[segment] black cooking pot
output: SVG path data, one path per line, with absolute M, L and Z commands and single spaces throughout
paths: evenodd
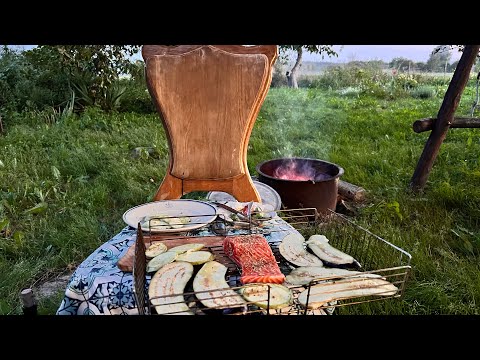
M 288 209 L 309 208 L 316 208 L 319 213 L 327 213 L 328 209 L 335 210 L 337 201 L 338 185 L 339 178 L 343 175 L 344 169 L 333 163 L 321 160 L 306 158 L 280 158 L 262 162 L 255 167 L 258 174 L 258 180 L 270 186 L 278 192 L 282 201 L 283 207 Z

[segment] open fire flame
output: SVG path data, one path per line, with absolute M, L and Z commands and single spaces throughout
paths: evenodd
M 273 177 L 280 179 L 286 180 L 309 181 L 320 181 L 329 177 L 326 174 L 317 172 L 319 171 L 313 167 L 310 162 L 289 160 L 274 170 Z

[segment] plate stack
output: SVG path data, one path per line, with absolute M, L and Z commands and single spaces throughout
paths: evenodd
M 272 206 L 275 211 L 280 210 L 281 206 L 281 199 L 279 194 L 270 186 L 255 180 L 252 180 L 261 198 L 262 204 L 268 204 Z M 207 194 L 207 199 L 211 201 L 222 202 L 234 201 L 238 200 L 231 195 L 225 192 L 212 191 Z

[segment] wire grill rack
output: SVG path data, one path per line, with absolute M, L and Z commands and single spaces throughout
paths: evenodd
M 358 292 L 351 295 L 347 293 L 335 293 L 335 287 L 333 287 L 330 301 L 320 304 L 308 301 L 316 286 L 332 285 L 341 281 L 361 282 L 366 279 L 355 275 L 322 277 L 316 278 L 306 285 L 292 285 L 284 283 L 291 291 L 292 297 L 288 304 L 276 309 L 270 302 L 274 284 L 264 284 L 265 302 L 261 307 L 252 302 L 247 301 L 243 304 L 236 307 L 205 307 L 196 295 L 201 293 L 193 290 L 193 279 L 201 266 L 195 266 L 195 272 L 182 293 L 157 297 L 148 299 L 148 281 L 151 275 L 146 272 L 147 259 L 145 255 L 146 244 L 162 241 L 168 245 L 168 241 L 181 239 L 183 237 L 191 242 L 206 243 L 205 249 L 214 254 L 216 260 L 227 267 L 226 280 L 230 288 L 237 294 L 248 285 L 242 285 L 240 281 L 241 270 L 224 252 L 220 241 L 208 241 L 208 237 L 190 233 L 165 235 L 159 235 L 150 231 L 144 233 L 138 225 L 133 275 L 134 279 L 134 292 L 140 315 L 156 314 L 154 305 L 163 298 L 172 304 L 180 302 L 186 304 L 192 313 L 198 315 L 218 314 L 241 315 L 251 314 L 286 315 L 331 314 L 336 307 L 356 305 L 362 303 L 399 298 L 403 295 L 410 271 L 411 254 L 355 223 L 346 217 L 331 210 L 324 214 L 319 214 L 315 208 L 304 208 L 277 211 L 273 221 L 286 222 L 307 239 L 314 234 L 323 234 L 328 238 L 331 245 L 355 258 L 358 271 L 371 276 L 381 277 L 397 287 L 396 292 L 378 290 L 376 295 L 362 296 Z M 284 259 L 279 252 L 280 241 L 268 241 L 281 272 L 287 276 L 296 267 Z M 251 223 L 240 225 L 247 234 L 270 234 L 275 231 L 283 231 L 281 227 L 255 226 Z M 209 292 L 211 299 L 223 296 L 221 290 L 227 289 L 215 289 Z M 299 302 L 299 295 L 303 292 L 307 292 L 307 301 Z M 172 301 L 179 297 L 182 301 Z M 232 236 L 228 232 L 225 236 Z M 237 226 L 230 223 L 231 227 Z

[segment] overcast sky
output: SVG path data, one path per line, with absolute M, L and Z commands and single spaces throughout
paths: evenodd
M 389 63 L 394 57 L 402 57 L 410 59 L 416 62 L 426 62 L 428 59 L 431 52 L 438 45 L 333 45 L 338 54 L 338 58 L 336 57 L 331 58 L 325 57 L 324 61 L 342 62 L 346 62 L 354 60 L 364 61 L 367 60 L 382 60 Z M 321 55 L 318 55 L 309 54 L 305 56 L 305 60 L 312 61 L 322 61 Z M 461 53 L 454 51 L 452 53 L 452 62 L 460 58 Z

